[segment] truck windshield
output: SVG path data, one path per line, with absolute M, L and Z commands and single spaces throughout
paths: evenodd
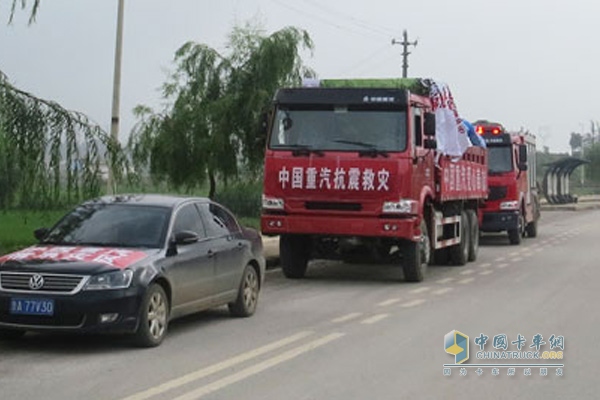
M 358 151 L 373 150 L 387 152 L 400 152 L 405 150 L 406 144 L 406 112 L 398 110 L 350 109 L 343 107 L 332 109 L 322 110 L 302 109 L 288 109 L 278 108 L 270 138 L 270 149 L 286 149 L 307 148 L 315 150 L 350 151 Z
M 504 173 L 508 172 L 513 171 L 512 148 L 509 146 L 489 146 L 488 149 L 488 168 L 490 173 Z

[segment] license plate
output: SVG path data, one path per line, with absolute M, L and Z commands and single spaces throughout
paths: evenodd
M 12 298 L 10 304 L 10 314 L 29 315 L 41 315 L 52 316 L 54 313 L 54 300 L 50 299 L 38 299 L 16 298 Z

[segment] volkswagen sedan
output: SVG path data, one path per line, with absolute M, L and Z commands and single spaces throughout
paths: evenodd
M 166 336 L 169 320 L 220 305 L 228 305 L 231 314 L 240 317 L 250 317 L 255 311 L 265 272 L 265 261 L 262 251 L 262 239 L 256 230 L 242 227 L 227 209 L 209 199 L 151 195 L 129 195 L 101 198 L 82 204 L 66 215 L 51 229 L 39 229 L 34 233 L 40 244 L 0 257 L 0 338 L 18 338 L 27 331 L 130 332 L 138 345 L 150 347 L 159 345 Z

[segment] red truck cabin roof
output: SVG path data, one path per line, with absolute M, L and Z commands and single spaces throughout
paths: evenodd
M 488 146 L 492 145 L 510 145 L 512 141 L 511 136 L 504 128 L 501 124 L 487 121 L 480 120 L 473 123 L 476 133 L 478 134 L 483 138 Z

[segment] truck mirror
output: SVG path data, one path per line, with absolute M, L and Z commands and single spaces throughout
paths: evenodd
M 525 145 L 519 145 L 518 154 L 518 162 L 521 164 L 527 164 L 528 160 L 527 153 L 527 146 Z
M 435 135 L 436 127 L 435 114 L 433 113 L 425 113 L 424 126 L 424 134 L 427 136 L 433 136 Z
M 434 139 L 425 139 L 423 145 L 425 149 L 436 149 L 437 147 L 437 141 Z
M 260 132 L 265 135 L 268 133 L 268 128 L 270 112 L 265 112 L 261 114 L 260 125 Z

